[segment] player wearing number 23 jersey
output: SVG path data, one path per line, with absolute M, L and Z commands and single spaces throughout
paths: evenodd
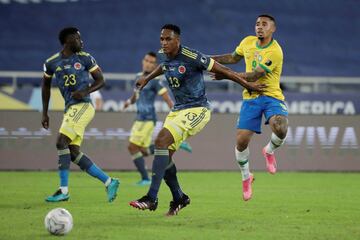
M 65 101 L 65 112 L 68 107 L 74 104 L 82 102 L 91 102 L 89 95 L 80 100 L 77 100 L 71 97 L 71 92 L 82 90 L 88 87 L 90 84 L 89 72 L 95 71 L 98 67 L 94 58 L 89 54 L 85 52 L 79 52 L 69 57 L 65 58 L 60 52 L 47 59 L 44 65 L 44 72 L 45 76 L 50 77 L 54 76 L 55 81 Z
M 89 94 L 99 89 L 104 86 L 104 78 L 101 70 L 92 56 L 82 51 L 83 44 L 79 30 L 74 27 L 71 27 L 60 30 L 59 37 L 60 42 L 63 47 L 60 52 L 47 59 L 44 65 L 44 73 L 42 85 L 42 102 L 43 106 L 42 119 L 42 125 L 45 129 L 49 129 L 49 123 L 48 108 L 49 106 L 51 82 L 54 80 L 60 91 L 65 101 L 65 111 L 62 123 L 57 138 L 56 146 L 58 154 L 58 168 L 60 180 L 60 188 L 52 195 L 44 199 L 48 202 L 68 201 L 69 197 L 69 187 L 68 189 L 70 162 L 72 162 L 77 165 L 91 176 L 103 182 L 106 187 L 108 201 L 111 202 L 115 199 L 119 185 L 119 181 L 110 177 L 95 164 L 90 158 L 80 151 L 80 148 L 86 127 L 94 117 L 95 111 L 90 99 Z M 94 81 L 90 83 L 89 74 L 90 72 Z

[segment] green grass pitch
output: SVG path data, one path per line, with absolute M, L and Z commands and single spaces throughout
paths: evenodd
M 81 172 L 71 172 L 70 177 L 70 201 L 61 203 L 45 203 L 44 198 L 56 190 L 58 181 L 57 172 L 0 172 L 0 239 L 60 239 L 50 235 L 44 228 L 44 218 L 47 212 L 56 207 L 66 208 L 72 213 L 74 220 L 74 229 L 63 239 L 97 239 L 101 240 L 128 239 L 214 239 L 218 240 L 229 239 L 253 240 L 264 239 L 288 240 L 345 239 L 360 239 L 360 173 L 279 173 L 274 176 L 260 172 L 255 173 L 254 192 L 252 201 L 243 202 L 241 192 L 241 175 L 237 172 L 180 172 L 179 176 L 183 189 L 191 198 L 191 204 L 180 212 L 178 216 L 169 218 L 165 216 L 171 196 L 164 182 L 159 193 L 159 206 L 156 212 L 140 211 L 127 205 L 129 201 L 143 196 L 148 188 L 133 185 L 138 179 L 138 174 L 134 172 L 112 172 L 111 175 L 120 178 L 121 184 L 117 200 L 112 204 L 107 203 L 104 188 L 101 183 Z

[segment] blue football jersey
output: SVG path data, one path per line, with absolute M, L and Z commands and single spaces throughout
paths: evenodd
M 203 70 L 207 70 L 210 71 L 214 64 L 214 60 L 211 58 L 197 51 L 181 45 L 177 56 L 171 59 L 165 55 L 162 49 L 159 50 L 158 55 L 158 59 L 173 95 L 175 99 L 175 104 L 173 110 L 178 110 L 195 107 L 205 107 L 209 108 L 209 103 L 206 96 L 203 74 Z
M 136 103 L 137 109 L 137 115 L 136 119 L 140 121 L 147 121 L 149 120 L 156 121 L 156 113 L 154 103 L 157 95 L 161 95 L 165 93 L 167 90 L 163 85 L 160 79 L 158 78 L 151 80 L 138 94 Z M 143 75 L 143 73 L 138 73 L 136 78 L 135 83 L 137 79 Z
M 67 58 L 63 56 L 61 52 L 60 52 L 47 59 L 44 65 L 44 75 L 47 77 L 51 77 L 55 76 L 55 81 L 65 101 L 65 111 L 70 106 L 82 102 L 91 102 L 89 95 L 80 100 L 73 99 L 71 96 L 72 92 L 85 89 L 90 85 L 91 81 L 89 77 L 89 73 L 97 69 L 98 67 L 94 58 L 89 54 L 85 52 L 81 52 L 74 54 Z

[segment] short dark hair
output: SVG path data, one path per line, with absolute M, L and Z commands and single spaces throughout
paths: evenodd
M 275 24 L 276 22 L 276 21 L 274 17 L 272 15 L 268 14 L 262 14 L 258 16 L 258 18 L 261 17 L 266 17 L 273 21 Z
M 67 27 L 63 29 L 59 32 L 59 40 L 62 45 L 64 45 L 65 42 L 68 35 L 75 34 L 79 31 L 76 27 Z
M 156 58 L 157 56 L 155 52 L 151 51 L 146 54 L 147 55 L 148 55 Z
M 170 24 L 165 24 L 161 29 L 161 30 L 166 29 L 171 30 L 178 35 L 180 35 L 181 32 L 180 27 L 176 26 L 178 25 Z

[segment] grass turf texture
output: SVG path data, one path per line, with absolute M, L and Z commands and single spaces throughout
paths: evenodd
M 74 219 L 74 228 L 65 239 L 201 239 L 249 239 L 253 240 L 264 239 L 313 239 L 360 239 L 360 174 L 354 173 L 279 173 L 274 176 L 264 173 L 255 173 L 255 178 L 253 199 L 248 202 L 242 200 L 240 173 L 234 172 L 179 172 L 179 178 L 185 191 L 191 198 L 191 204 L 180 212 L 178 216 L 168 218 L 164 216 L 171 198 L 167 187 L 163 181 L 159 196 L 159 206 L 156 212 L 140 211 L 129 206 L 128 202 L 144 195 L 148 187 L 139 187 L 134 184 L 138 179 L 138 174 L 134 172 L 112 172 L 112 176 L 119 177 L 121 181 L 118 197 L 114 203 L 107 203 L 103 185 L 83 172 L 71 172 L 70 177 L 70 202 L 54 203 L 45 203 L 44 198 L 56 190 L 58 182 L 57 172 L 0 172 L 0 239 L 55 239 L 44 228 L 44 218 L 47 212 L 56 207 L 63 207 L 70 211 Z

